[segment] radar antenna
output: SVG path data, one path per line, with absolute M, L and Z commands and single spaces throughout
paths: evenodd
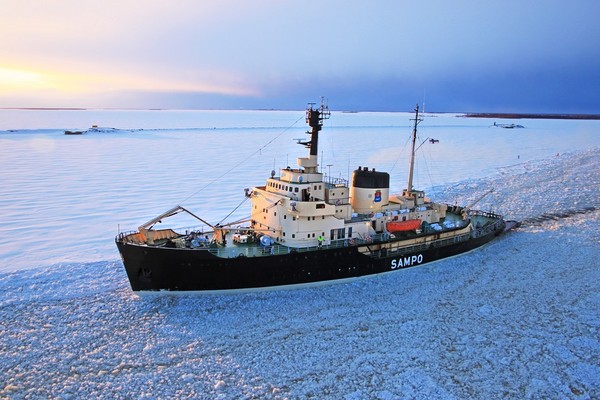
M 309 155 L 314 156 L 318 156 L 318 133 L 322 128 L 323 120 L 330 118 L 330 111 L 328 105 L 325 104 L 323 96 L 321 98 L 321 104 L 319 108 L 314 108 L 315 103 L 309 103 L 306 112 L 306 121 L 312 129 L 311 131 L 306 133 L 311 135 L 310 141 L 298 141 L 298 143 L 303 145 L 310 149 Z

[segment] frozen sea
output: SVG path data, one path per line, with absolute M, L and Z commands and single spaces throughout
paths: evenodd
M 294 164 L 306 151 L 293 140 L 305 137 L 304 111 L 30 110 L 0 110 L 0 398 L 150 398 L 273 398 L 396 399 L 533 398 L 600 399 L 600 121 L 471 119 L 449 114 L 428 115 L 421 124 L 415 186 L 426 190 L 436 200 L 467 205 L 492 187 L 495 191 L 477 206 L 523 222 L 522 227 L 474 252 L 431 264 L 344 284 L 234 295 L 137 297 L 131 291 L 113 240 L 119 230 L 130 230 L 179 203 L 212 222 L 219 222 L 244 199 L 244 188 L 262 184 L 274 169 Z M 333 113 L 322 131 L 319 151 L 323 173 L 344 179 L 359 165 L 391 172 L 393 187 L 400 191 L 405 185 L 411 115 L 403 113 Z M 79 136 L 64 136 L 64 129 L 85 129 L 94 124 L 108 129 Z M 493 122 L 523 124 L 523 129 L 494 128 Z M 241 206 L 229 219 L 245 217 L 248 210 Z M 439 139 L 434 146 L 426 138 Z

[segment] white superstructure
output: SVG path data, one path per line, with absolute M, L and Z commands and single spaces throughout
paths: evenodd
M 447 205 L 432 204 L 423 192 L 406 188 L 401 196 L 389 195 L 389 174 L 364 167 L 360 167 L 353 173 L 351 185 L 344 181 L 329 182 L 323 180 L 323 174 L 319 172 L 317 159 L 318 133 L 321 129 L 323 119 L 329 118 L 329 110 L 322 104 L 317 110 L 310 106 L 307 112 L 307 121 L 312 128 L 310 142 L 302 142 L 309 150 L 308 157 L 297 158 L 298 168 L 282 168 L 278 177 L 274 171 L 265 186 L 255 187 L 249 195 L 251 199 L 251 228 L 269 237 L 273 242 L 292 247 L 315 246 L 341 240 L 363 239 L 378 233 L 392 233 L 388 229 L 388 223 L 416 220 L 435 224 L 445 217 Z

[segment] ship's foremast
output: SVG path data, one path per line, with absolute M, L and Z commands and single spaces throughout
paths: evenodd
M 412 197 L 413 183 L 413 179 L 415 156 L 415 148 L 416 142 L 417 128 L 418 124 L 423 120 L 419 118 L 419 108 L 418 103 L 415 108 L 415 114 L 413 131 L 412 136 L 411 155 L 409 169 L 408 181 L 406 190 L 404 192 L 404 197 Z
M 306 121 L 311 128 L 310 132 L 307 131 L 307 134 L 310 134 L 310 141 L 298 141 L 298 143 L 306 146 L 309 150 L 309 158 L 299 158 L 298 161 L 299 166 L 304 167 L 307 173 L 317 173 L 318 147 L 318 140 L 319 132 L 322 128 L 324 120 L 330 118 L 330 112 L 328 106 L 326 106 L 322 100 L 321 106 L 318 108 L 312 108 L 316 103 L 310 103 L 306 111 Z

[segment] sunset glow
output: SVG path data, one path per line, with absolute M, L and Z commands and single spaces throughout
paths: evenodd
M 47 87 L 48 83 L 45 76 L 39 73 L 30 71 L 15 69 L 0 67 L 0 91 L 6 92 L 37 89 Z
M 11 93 L 43 92 L 50 91 L 62 93 L 75 93 L 88 94 L 101 92 L 122 91 L 188 92 L 219 93 L 225 95 L 257 95 L 258 93 L 255 89 L 235 83 L 235 77 L 229 77 L 222 73 L 206 74 L 215 78 L 215 83 L 189 82 L 178 80 L 174 77 L 170 78 L 141 75 L 137 76 L 133 75 L 103 73 L 91 73 L 87 74 L 58 72 L 44 72 L 0 67 L 0 89 L 4 94 Z M 219 81 L 225 82 L 219 85 Z
M 335 108 L 355 110 L 404 110 L 416 101 L 427 102 L 429 111 L 600 112 L 596 95 L 600 90 L 600 26 L 595 19 L 600 12 L 600 2 L 583 0 L 576 7 L 559 0 L 538 3 L 429 1 L 425 2 L 382 1 L 377 6 L 362 2 L 351 7 L 339 0 L 319 3 L 318 7 L 305 4 L 260 0 L 246 3 L 233 0 L 180 1 L 173 3 L 154 1 L 143 3 L 108 0 L 101 3 L 60 0 L 49 2 L 0 0 L 3 14 L 0 36 L 7 39 L 0 42 L 0 107 L 73 106 L 160 108 L 296 108 L 310 97 L 327 95 Z

